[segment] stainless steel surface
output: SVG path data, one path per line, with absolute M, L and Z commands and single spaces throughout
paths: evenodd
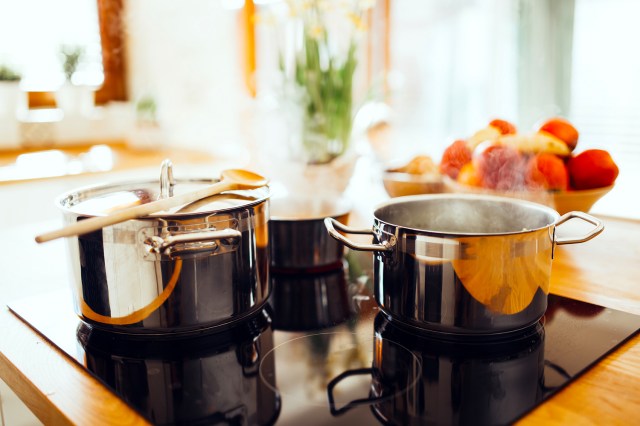
M 583 212 L 573 211 L 562 216 L 555 224 L 556 227 L 572 219 L 577 218 L 592 224 L 596 226 L 592 230 L 585 235 L 580 237 L 557 237 L 555 241 L 557 245 L 580 243 L 588 241 L 601 233 L 604 229 L 604 224 L 598 219 Z
M 270 293 L 268 239 L 268 188 L 230 192 L 188 212 L 180 211 L 164 212 L 106 227 L 98 231 L 67 239 L 74 280 L 75 311 L 83 320 L 96 326 L 124 333 L 164 334 L 189 332 L 224 325 L 253 314 L 265 303 Z M 100 214 L 101 209 L 115 200 L 129 200 L 135 196 L 155 198 L 159 191 L 158 181 L 109 185 L 78 190 L 60 197 L 59 202 L 67 223 L 74 223 L 92 215 L 88 211 Z M 205 180 L 175 180 L 175 191 L 212 183 Z
M 240 232 L 234 229 L 227 228 L 220 230 L 213 230 L 183 234 L 174 234 L 168 233 L 162 236 L 153 236 L 146 238 L 144 242 L 149 251 L 155 253 L 168 255 L 175 258 L 176 253 L 193 252 L 200 252 L 204 250 L 217 251 L 221 245 L 216 241 L 225 240 L 225 245 L 231 245 L 233 240 L 239 239 L 242 235 Z M 178 245 L 183 245 L 178 250 L 174 247 Z M 186 244 L 184 243 L 195 243 L 193 244 Z
M 160 182 L 160 198 L 168 198 L 173 196 L 173 189 L 175 182 L 173 175 L 173 169 L 172 162 L 168 159 L 164 159 L 161 165 Z
M 455 194 L 437 194 L 397 198 L 383 204 L 374 211 L 373 244 L 356 244 L 332 229 L 333 221 L 326 221 L 330 235 L 356 250 L 374 251 L 374 291 L 377 304 L 388 314 L 406 324 L 438 333 L 469 334 L 500 334 L 523 328 L 537 321 L 545 313 L 552 264 L 556 225 L 576 216 L 597 225 L 587 236 L 569 239 L 574 243 L 592 238 L 600 232 L 601 222 L 583 213 L 568 215 L 563 221 L 557 212 L 545 206 L 517 199 L 479 195 Z
M 381 244 L 364 244 L 355 242 L 349 239 L 336 230 L 337 229 L 343 232 L 354 234 L 367 234 L 376 235 L 372 229 L 362 229 L 345 226 L 333 218 L 325 218 L 324 223 L 329 235 L 351 249 L 363 251 L 372 251 L 376 252 L 381 251 L 388 251 L 392 250 L 395 243 L 395 238 L 393 237 Z
M 346 200 L 340 199 L 334 200 L 315 198 L 288 197 L 272 200 L 270 208 L 271 212 L 269 224 L 271 266 L 274 271 L 315 271 L 328 268 L 337 269 L 341 268 L 344 251 L 344 246 L 327 234 L 323 221 L 326 216 L 330 216 L 337 222 L 347 223 L 351 206 Z

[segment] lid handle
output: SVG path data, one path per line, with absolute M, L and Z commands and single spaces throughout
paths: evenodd
M 160 198 L 163 199 L 169 198 L 173 196 L 173 189 L 175 182 L 173 175 L 173 167 L 172 163 L 170 159 L 166 159 L 161 163 L 160 184 Z

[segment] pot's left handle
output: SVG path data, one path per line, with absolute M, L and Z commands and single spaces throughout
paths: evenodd
M 565 214 L 559 218 L 555 225 L 556 227 L 572 219 L 577 218 L 594 225 L 594 228 L 589 232 L 583 236 L 579 237 L 572 237 L 556 238 L 556 244 L 559 245 L 579 243 L 585 242 L 593 238 L 602 232 L 604 228 L 603 222 L 596 218 L 583 212 L 577 211 L 572 211 Z
M 380 244 L 363 244 L 357 243 L 349 239 L 337 231 L 339 230 L 346 233 L 355 234 L 374 234 L 371 229 L 362 229 L 352 228 L 345 225 L 333 218 L 329 217 L 324 219 L 324 223 L 327 230 L 332 237 L 351 249 L 363 251 L 391 251 L 395 243 L 395 237 L 391 236 L 389 241 L 384 242 Z

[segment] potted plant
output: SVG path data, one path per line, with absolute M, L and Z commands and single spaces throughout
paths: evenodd
M 305 193 L 311 188 L 340 193 L 346 188 L 354 168 L 356 157 L 353 147 L 353 129 L 354 119 L 359 106 L 356 73 L 360 57 L 360 42 L 367 29 L 366 14 L 376 2 L 361 0 L 287 0 L 287 12 L 265 18 L 263 22 L 274 23 L 278 47 L 279 85 L 276 91 L 288 135 L 289 164 L 280 170 L 291 172 L 284 180 L 296 183 L 298 188 L 290 188 L 294 193 L 298 189 Z
M 16 114 L 21 105 L 21 96 L 24 96 L 20 88 L 20 84 L 22 76 L 18 71 L 7 65 L 0 64 L 0 148 L 15 148 L 19 146 L 19 136 L 18 123 Z
M 9 66 L 0 64 L 0 117 L 5 118 L 14 117 L 17 109 L 20 91 L 21 74 Z
M 64 45 L 60 47 L 60 54 L 62 71 L 64 75 L 64 82 L 57 92 L 57 101 L 58 107 L 62 108 L 66 116 L 86 115 L 90 112 L 94 105 L 94 96 L 95 88 L 82 83 L 78 77 L 78 73 L 84 60 L 85 52 L 83 46 L 73 45 Z

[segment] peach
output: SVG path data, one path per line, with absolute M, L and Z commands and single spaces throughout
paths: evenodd
M 492 143 L 482 143 L 474 152 L 472 160 L 483 182 L 483 186 L 491 189 L 506 190 L 511 190 L 523 187 L 523 156 L 515 149 L 509 146 Z
M 516 126 L 509 122 L 505 120 L 499 119 L 493 119 L 489 124 L 489 126 L 493 127 L 499 130 L 502 135 L 511 134 L 516 134 L 517 132 Z
M 542 153 L 531 156 L 527 162 L 525 174 L 526 186 L 531 189 L 558 190 L 567 190 L 569 181 L 568 171 L 563 160 L 559 157 L 553 154 L 547 153 Z
M 619 173 L 618 167 L 608 152 L 600 149 L 589 149 L 571 158 L 567 164 L 567 168 L 571 185 L 575 189 L 590 189 L 604 187 L 612 185 L 615 181 Z
M 579 134 L 577 130 L 568 120 L 559 117 L 555 117 L 546 121 L 540 126 L 539 131 L 548 133 L 563 141 L 568 146 L 570 151 L 574 150 L 578 142 Z
M 462 166 L 457 176 L 457 180 L 460 184 L 478 187 L 482 187 L 482 180 L 479 175 L 473 163 L 474 162 L 468 162 Z
M 470 162 L 472 157 L 472 153 L 464 140 L 457 140 L 445 149 L 439 167 L 440 173 L 447 175 L 453 179 L 456 179 L 463 165 Z

